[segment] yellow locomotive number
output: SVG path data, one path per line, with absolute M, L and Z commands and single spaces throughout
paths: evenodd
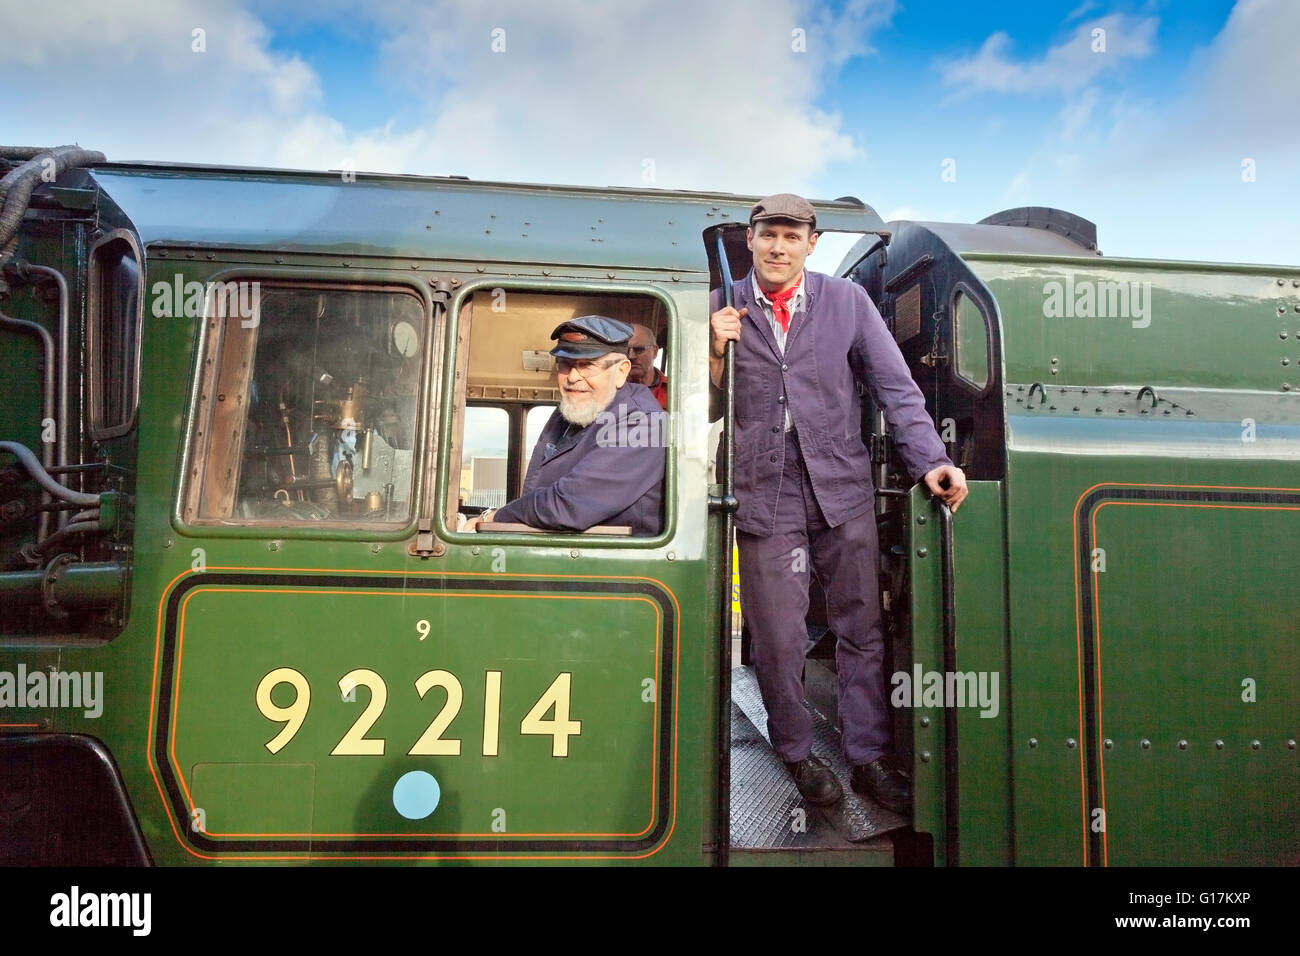
M 256 703 L 261 713 L 270 720 L 278 722 L 283 721 L 285 725 L 278 734 L 264 745 L 270 753 L 276 754 L 288 743 L 302 726 L 310 704 L 310 686 L 304 675 L 293 668 L 281 667 L 271 671 L 262 678 L 256 690 Z M 272 693 L 276 686 L 283 683 L 291 685 L 295 691 L 294 701 L 287 707 L 277 706 L 272 699 Z
M 442 687 L 447 691 L 447 697 L 443 708 L 408 752 L 409 755 L 460 755 L 462 742 L 458 739 L 441 740 L 441 735 L 456 717 L 463 701 L 463 691 L 459 680 L 446 670 L 434 670 L 423 674 L 415 681 L 415 687 L 421 699 L 434 687 Z
M 258 710 L 269 719 L 285 725 L 264 747 L 274 755 L 290 742 L 303 725 L 310 706 L 311 692 L 308 680 L 298 669 L 282 667 L 270 671 L 259 682 L 255 696 Z M 386 739 L 366 737 L 385 710 L 388 696 L 385 680 L 373 670 L 358 667 L 341 677 L 337 683 L 345 701 L 355 701 L 355 687 L 364 686 L 370 690 L 369 703 L 331 752 L 332 756 L 381 756 L 385 754 Z M 570 737 L 581 735 L 582 722 L 570 718 L 572 674 L 562 671 L 520 721 L 521 735 L 551 735 L 553 757 L 568 757 Z M 439 711 L 407 753 L 419 756 L 459 756 L 462 751 L 461 739 L 442 737 L 460 712 L 464 698 L 463 687 L 457 676 L 445 670 L 426 671 L 414 683 L 421 700 L 436 686 L 445 689 L 447 697 Z M 486 757 L 499 756 L 502 671 L 485 671 L 482 755 Z M 293 701 L 285 707 L 275 704 L 271 694 L 279 684 L 288 684 L 296 691 Z
M 483 745 L 482 752 L 483 756 L 499 756 L 500 699 L 501 689 L 501 671 L 488 670 L 485 675 L 485 695 Z
M 380 675 L 368 669 L 354 669 L 339 680 L 340 691 L 346 695 L 359 684 L 369 688 L 371 693 L 370 702 L 348 731 L 331 752 L 331 755 L 384 755 L 386 741 L 382 738 L 374 739 L 366 738 L 365 734 L 379 718 L 386 704 L 387 692 L 385 683 Z
M 553 735 L 552 753 L 553 757 L 568 757 L 568 736 L 580 735 L 582 722 L 569 719 L 571 674 L 563 671 L 554 681 L 523 719 L 520 726 L 521 733 L 527 735 Z M 545 715 L 553 707 L 555 717 L 547 719 Z

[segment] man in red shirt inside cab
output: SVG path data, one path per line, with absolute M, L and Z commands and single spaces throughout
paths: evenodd
M 634 332 L 629 349 L 629 358 L 632 364 L 629 379 L 649 387 L 660 406 L 667 409 L 668 379 L 654 364 L 659 352 L 659 348 L 653 333 L 645 325 L 633 324 Z

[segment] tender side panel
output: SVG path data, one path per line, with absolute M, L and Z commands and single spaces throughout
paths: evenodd
M 1166 489 L 1106 489 L 1090 508 L 1087 526 L 1090 547 L 1106 551 L 1106 573 L 1089 574 L 1095 597 L 1084 638 L 1092 643 L 1097 690 L 1095 731 L 1101 805 L 1105 812 L 1101 859 L 1109 865 L 1300 863 L 1300 833 L 1294 824 L 1300 808 L 1300 775 L 1297 771 L 1295 691 L 1300 685 L 1300 659 L 1295 655 L 1300 598 L 1278 583 L 1275 561 L 1292 552 L 1300 530 L 1300 493 L 1272 494 L 1256 491 L 1194 490 L 1171 501 Z
M 1293 547 L 1294 460 L 1300 456 L 1300 382 L 1296 378 L 1295 271 L 1117 261 L 989 261 L 976 258 L 976 269 L 997 298 L 1004 325 L 1008 458 L 1006 491 L 1011 643 L 1015 860 L 1024 864 L 1284 862 L 1295 860 L 1295 847 L 1276 823 L 1296 817 L 1296 734 L 1264 699 L 1243 700 L 1244 679 L 1289 687 L 1273 704 L 1293 707 L 1297 604 L 1276 581 Z M 1136 495 L 1148 505 L 1111 505 Z

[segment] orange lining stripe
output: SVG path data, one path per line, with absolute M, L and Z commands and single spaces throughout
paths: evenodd
M 657 788 L 659 707 L 656 697 L 652 729 L 651 778 L 651 818 L 646 827 L 635 833 L 575 833 L 553 832 L 525 833 L 342 833 L 326 832 L 298 833 L 226 833 L 204 831 L 208 837 L 344 837 L 360 838 L 401 837 L 487 837 L 505 840 L 526 837 L 637 837 L 649 832 L 654 826 L 657 813 L 654 797 Z M 169 751 L 174 769 L 193 813 L 195 803 L 186 783 L 183 771 L 175 752 L 175 730 L 179 720 L 179 696 L 185 613 L 189 600 L 200 593 L 272 593 L 394 596 L 393 590 L 371 591 L 352 589 L 199 587 L 193 590 L 183 599 L 178 630 L 176 673 L 176 688 L 173 707 L 173 719 L 169 728 Z M 544 600 L 561 599 L 637 601 L 649 604 L 655 613 L 656 624 L 655 674 L 659 674 L 661 617 L 656 603 L 645 596 L 537 595 L 461 592 L 442 594 L 432 592 L 416 594 L 416 597 L 442 598 L 457 597 L 481 597 Z
M 1073 545 L 1072 552 L 1075 565 L 1074 581 L 1075 599 L 1076 635 L 1077 689 L 1079 740 L 1084 740 L 1083 730 L 1084 724 L 1081 631 L 1081 605 L 1078 583 L 1078 510 L 1083 497 L 1099 485 L 1095 485 L 1082 494 L 1076 502 L 1071 528 Z M 1082 855 L 1083 865 L 1087 866 L 1088 848 L 1088 817 L 1087 806 L 1086 773 L 1083 747 L 1080 747 L 1079 759 L 1081 810 Z

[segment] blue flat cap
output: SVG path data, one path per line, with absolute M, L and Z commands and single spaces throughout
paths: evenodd
M 634 332 L 632 325 L 622 321 L 599 315 L 586 315 L 569 320 L 558 325 L 551 334 L 551 339 L 559 341 L 550 353 L 558 358 L 581 359 L 596 358 L 612 352 L 627 354 L 629 342 Z

